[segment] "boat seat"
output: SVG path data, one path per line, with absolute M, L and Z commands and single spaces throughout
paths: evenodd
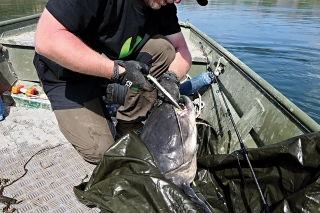
M 256 101 L 252 108 L 246 111 L 242 117 L 236 122 L 236 126 L 241 137 L 244 143 L 247 148 L 257 148 L 257 145 L 253 139 L 250 134 L 250 132 L 253 128 L 258 126 L 259 119 L 265 110 L 261 103 L 257 98 Z M 234 129 L 233 125 L 230 123 L 228 133 L 223 135 L 223 136 L 218 143 L 222 146 L 218 147 L 219 153 L 230 153 L 241 148 L 240 145 L 239 140 Z

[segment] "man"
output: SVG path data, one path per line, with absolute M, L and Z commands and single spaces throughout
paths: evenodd
M 49 98 L 61 131 L 67 139 L 83 157 L 87 162 L 98 163 L 106 150 L 113 144 L 116 133 L 111 119 L 102 100 L 101 85 L 107 83 L 117 83 L 129 86 L 124 105 L 119 108 L 117 115 L 117 131 L 123 134 L 133 129 L 140 128 L 148 113 L 156 101 L 156 91 L 144 76 L 149 73 L 158 79 L 165 73 L 176 84 L 189 70 L 191 63 L 191 57 L 184 39 L 179 27 L 175 4 L 181 0 L 49 0 L 37 26 L 35 38 L 35 54 L 34 63 L 45 92 Z

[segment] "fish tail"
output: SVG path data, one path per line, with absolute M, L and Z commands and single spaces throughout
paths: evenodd
M 203 213 L 211 213 L 211 211 L 207 205 L 206 205 L 204 201 L 199 198 L 191 187 L 184 184 L 183 183 L 180 187 L 183 191 L 197 206 Z

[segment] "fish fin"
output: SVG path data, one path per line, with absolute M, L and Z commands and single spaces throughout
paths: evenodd
M 191 187 L 185 184 L 181 184 L 180 187 L 185 194 L 193 201 L 202 212 L 207 213 L 211 213 L 211 211 L 207 205 L 206 205 L 204 201 L 199 198 Z

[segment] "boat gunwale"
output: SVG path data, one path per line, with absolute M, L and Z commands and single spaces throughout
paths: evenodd
M 316 122 L 309 116 L 286 97 L 260 76 L 231 53 L 211 38 L 201 31 L 196 27 L 190 23 L 186 22 L 179 22 L 181 27 L 182 26 L 191 30 L 204 41 L 209 44 L 219 53 L 225 57 L 229 63 L 232 62 L 232 65 L 239 69 L 236 69 L 242 72 L 249 80 L 257 86 L 285 111 L 294 121 L 298 123 L 301 127 L 310 132 L 315 131 L 320 131 L 320 125 Z
M 14 24 L 20 23 L 26 21 L 32 20 L 34 19 L 38 19 L 41 15 L 41 13 L 40 13 L 38 14 L 37 14 L 26 16 L 19 18 L 12 19 L 3 21 L 0 22 L 0 27 L 2 27 Z

